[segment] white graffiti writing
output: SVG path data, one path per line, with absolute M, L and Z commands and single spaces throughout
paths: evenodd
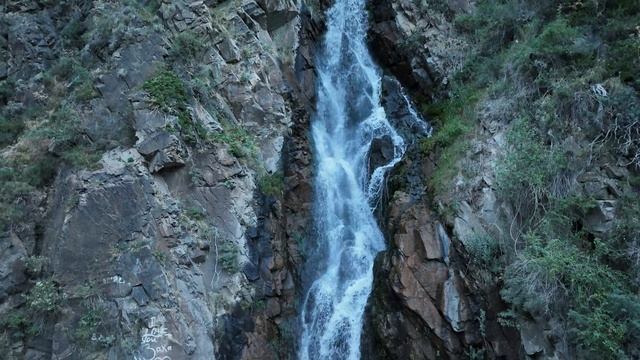
M 152 343 L 153 342 L 157 342 L 157 339 L 162 338 L 167 336 L 168 334 L 165 327 L 163 326 L 162 326 L 158 328 L 154 328 L 145 330 L 145 332 L 142 337 L 142 344 Z
M 119 275 L 115 275 L 103 280 L 103 284 L 104 282 L 106 284 L 110 282 L 118 284 L 125 284 L 125 280 L 120 276 Z
M 167 355 L 162 355 L 173 348 L 170 346 L 162 346 L 154 348 L 147 346 L 143 352 L 140 356 L 134 356 L 134 360 L 171 360 L 171 357 Z
M 134 360 L 171 360 L 171 356 L 165 355 L 172 350 L 172 346 L 163 344 L 163 340 L 171 337 L 171 334 L 167 330 L 163 322 L 159 322 L 155 317 L 151 317 L 149 324 L 149 328 L 145 330 L 142 335 L 141 342 L 142 349 L 138 354 L 134 356 Z

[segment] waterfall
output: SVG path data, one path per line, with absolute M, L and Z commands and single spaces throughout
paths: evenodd
M 385 248 L 384 239 L 373 214 L 383 188 L 386 173 L 399 162 L 405 151 L 405 142 L 390 124 L 381 103 L 381 73 L 374 63 L 366 45 L 367 17 L 364 0 L 337 0 L 327 13 L 327 30 L 322 49 L 317 59 L 317 108 L 312 122 L 315 162 L 315 227 L 317 231 L 315 255 L 307 261 L 313 262 L 317 272 L 304 298 L 301 313 L 301 336 L 298 355 L 301 360 L 332 359 L 344 359 L 355 360 L 360 358 L 360 343 L 365 305 L 372 289 L 374 257 Z M 386 139 L 394 155 L 384 164 L 370 169 L 369 156 L 373 139 Z

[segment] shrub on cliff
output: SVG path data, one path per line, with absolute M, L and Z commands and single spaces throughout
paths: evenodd
M 548 147 L 543 143 L 533 127 L 526 119 L 520 119 L 514 123 L 512 128 L 507 137 L 508 146 L 506 153 L 496 170 L 497 186 L 502 195 L 515 205 L 516 211 L 522 216 L 527 216 L 540 207 L 552 196 L 551 184 L 564 166 L 565 161 L 557 150 Z
M 0 116 L 0 147 L 8 145 L 14 142 L 24 129 L 25 128 L 24 123 L 21 119 L 17 117 L 11 118 L 7 118 L 1 115 Z
M 198 59 L 205 51 L 204 42 L 196 32 L 186 30 L 173 37 L 171 41 L 171 47 L 169 53 L 170 58 L 175 62 L 185 62 L 190 63 Z
M 153 77 L 145 82 L 143 86 L 143 89 L 148 92 L 151 97 L 153 103 L 160 109 L 167 112 L 176 111 L 182 111 L 186 109 L 188 99 L 185 88 L 181 79 L 174 73 L 168 70 L 164 70 L 159 72 Z
M 637 224 L 640 209 L 622 198 L 637 199 L 637 184 L 620 185 L 612 194 L 603 195 L 579 180 L 580 174 L 602 174 L 602 168 L 614 161 L 633 172 L 633 165 L 640 165 L 640 105 L 639 87 L 640 60 L 640 2 L 629 0 L 540 1 L 530 2 L 514 0 L 479 0 L 475 12 L 456 18 L 456 27 L 467 34 L 474 51 L 452 85 L 453 98 L 429 106 L 426 110 L 445 109 L 431 114 L 442 123 L 433 138 L 422 144 L 427 153 L 439 155 L 433 177 L 437 180 L 436 195 L 454 193 L 455 177 L 465 174 L 461 165 L 464 155 L 472 156 L 463 145 L 474 137 L 482 138 L 494 123 L 509 128 L 503 153 L 495 167 L 495 188 L 499 201 L 505 202 L 516 213 L 499 250 L 490 252 L 500 254 L 505 267 L 495 271 L 504 275 L 503 297 L 522 316 L 552 317 L 565 325 L 568 332 L 555 334 L 568 339 L 579 358 L 619 359 L 640 357 L 638 338 L 640 319 L 638 289 L 640 282 L 640 228 Z M 615 219 L 611 229 L 590 230 L 590 216 L 603 211 L 599 207 L 613 198 L 615 204 Z M 479 261 L 486 257 L 485 242 L 467 248 Z M 457 129 L 462 118 L 471 130 L 463 136 Z M 454 96 L 462 91 L 484 95 L 470 98 Z M 461 117 L 466 109 L 480 109 L 480 114 Z M 612 182 L 622 183 L 618 174 Z M 477 118 L 482 120 L 482 126 L 475 124 Z
M 277 196 L 281 194 L 284 190 L 284 177 L 281 172 L 277 172 L 272 174 L 265 174 L 260 177 L 259 182 L 259 186 L 260 190 L 264 195 L 271 196 Z
M 257 154 L 257 146 L 255 142 L 255 138 L 245 129 L 239 126 L 225 126 L 225 130 L 208 135 L 208 139 L 209 141 L 227 144 L 232 155 L 238 158 L 253 159 Z
M 568 239 L 553 239 L 547 240 L 536 234 L 528 236 L 526 249 L 507 269 L 505 276 L 505 285 L 501 293 L 504 299 L 518 308 L 539 316 L 546 315 L 557 315 L 567 312 L 570 326 L 569 336 L 585 358 L 598 354 L 600 358 L 613 359 L 624 358 L 625 344 L 636 337 L 640 316 L 640 308 L 637 304 L 638 298 L 629 292 L 629 286 L 625 274 L 606 265 L 596 255 L 582 251 Z
M 25 297 L 25 300 L 29 309 L 36 312 L 52 312 L 58 309 L 61 299 L 56 284 L 50 279 L 38 281 L 31 290 Z
M 162 70 L 153 77 L 144 83 L 143 89 L 149 93 L 152 103 L 159 109 L 172 115 L 177 116 L 181 134 L 184 140 L 190 143 L 195 143 L 200 139 L 206 137 L 206 131 L 200 123 L 192 119 L 188 106 L 188 100 L 187 91 L 182 80 L 173 72 L 168 70 Z
M 215 245 L 216 247 L 217 260 L 220 265 L 222 269 L 232 274 L 234 274 L 240 271 L 240 262 L 239 260 L 240 250 L 237 244 L 230 240 L 222 240 Z
M 467 148 L 465 137 L 471 130 L 475 120 L 476 113 L 475 104 L 481 98 L 482 92 L 468 86 L 459 86 L 449 99 L 436 103 L 423 105 L 422 111 L 430 118 L 435 129 L 433 136 L 425 138 L 420 141 L 420 150 L 425 157 L 433 153 L 438 154 L 438 166 L 429 180 L 429 187 L 437 194 L 442 194 L 453 177 L 459 170 L 457 162 L 461 159 Z

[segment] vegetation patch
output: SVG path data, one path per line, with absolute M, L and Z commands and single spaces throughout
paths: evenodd
M 238 158 L 255 158 L 257 155 L 257 146 L 255 143 L 254 137 L 244 128 L 237 126 L 232 127 L 227 127 L 221 132 L 214 133 L 209 136 L 210 141 L 214 142 L 227 144 L 232 155 Z
M 66 165 L 78 168 L 93 169 L 98 168 L 101 155 L 101 148 L 88 140 L 83 134 L 80 128 L 78 116 L 68 103 L 63 103 L 50 112 L 34 116 L 31 111 L 26 111 L 21 114 L 24 118 L 35 116 L 34 126 L 23 133 L 19 144 L 15 145 L 12 153 L 4 158 L 0 159 L 0 179 L 4 185 L 0 188 L 0 225 L 5 225 L 22 216 L 21 208 L 14 205 L 17 200 L 27 197 L 37 189 L 44 187 L 52 181 L 60 165 Z
M 218 243 L 217 248 L 218 262 L 222 268 L 224 270 L 230 273 L 237 273 L 240 269 L 240 262 L 239 260 L 240 250 L 237 244 L 229 240 L 225 240 Z
M 639 167 L 640 69 L 640 4 L 636 1 L 551 1 L 481 0 L 476 3 L 476 12 L 456 17 L 455 25 L 474 45 L 474 52 L 452 83 L 450 99 L 425 106 L 424 110 L 435 122 L 435 135 L 421 143 L 423 154 L 435 155 L 437 168 L 429 182 L 436 196 L 451 194 L 455 177 L 462 172 L 461 162 L 478 119 L 482 116 L 509 127 L 503 154 L 495 166 L 495 188 L 498 198 L 512 206 L 516 219 L 503 237 L 494 241 L 480 237 L 465 244 L 474 267 L 487 268 L 503 278 L 505 283 L 501 295 L 511 305 L 509 325 L 518 317 L 553 316 L 566 322 L 569 331 L 562 335 L 573 345 L 579 358 L 617 359 L 634 358 L 640 356 L 640 317 L 638 292 L 640 284 L 640 208 L 637 201 L 638 184 L 633 177 L 619 190 L 622 194 L 615 205 L 616 217 L 610 230 L 595 232 L 589 229 L 590 214 L 598 213 L 600 204 L 588 188 L 579 185 L 579 174 L 598 171 L 599 167 L 615 158 L 623 160 L 630 169 Z M 477 108 L 488 109 L 489 114 L 478 113 Z
M 177 116 L 179 128 L 183 139 L 189 143 L 194 144 L 198 142 L 198 140 L 206 137 L 207 133 L 206 129 L 198 122 L 192 119 L 188 106 L 188 98 L 186 89 L 183 82 L 174 72 L 167 70 L 162 70 L 153 77 L 144 83 L 143 89 L 149 93 L 152 103 L 161 110 L 172 115 Z
M 105 313 L 103 308 L 92 304 L 85 306 L 85 311 L 80 318 L 77 323 L 73 334 L 75 339 L 81 343 L 86 344 L 95 337 L 99 327 L 102 323 Z
M 472 262 L 479 266 L 491 271 L 499 271 L 500 262 L 498 261 L 501 255 L 502 247 L 497 239 L 487 234 L 476 234 L 465 242 L 465 248 L 469 254 Z
M 24 121 L 20 118 L 8 118 L 4 116 L 0 115 L 0 148 L 10 144 L 14 143 L 20 134 L 24 131 L 25 127 Z
M 39 280 L 25 297 L 26 304 L 31 311 L 38 312 L 53 312 L 58 310 L 62 298 L 58 291 L 57 286 L 50 278 L 46 280 Z
M 88 70 L 84 67 L 74 57 L 62 57 L 52 68 L 43 75 L 43 80 L 44 84 L 55 97 L 65 98 L 70 92 L 79 102 L 87 101 L 98 96 L 94 88 L 94 82 L 92 76 Z
M 526 119 L 520 119 L 514 123 L 512 128 L 507 137 L 508 147 L 496 170 L 497 186 L 502 195 L 515 205 L 519 213 L 528 215 L 544 203 L 549 198 L 553 196 L 551 186 L 554 180 L 566 166 L 566 161 L 557 150 L 548 147 L 541 141 L 540 137 Z
M 192 31 L 186 30 L 174 36 L 171 42 L 171 47 L 168 55 L 175 61 L 185 61 L 193 62 L 202 56 L 206 49 L 204 46 L 204 41 L 198 34 Z
M 284 177 L 281 172 L 277 172 L 272 174 L 265 174 L 260 177 L 259 182 L 259 186 L 260 190 L 264 195 L 276 197 L 283 194 L 284 189 Z
M 481 96 L 480 92 L 468 87 L 460 86 L 450 98 L 439 102 L 423 105 L 422 111 L 430 118 L 434 128 L 434 133 L 431 137 L 422 139 L 420 143 L 420 149 L 423 155 L 435 154 L 437 158 L 437 166 L 429 181 L 430 188 L 434 191 L 435 195 L 441 195 L 445 193 L 449 184 L 460 170 L 459 163 L 468 148 L 468 144 L 466 136 L 473 128 L 475 117 L 475 105 Z
M 32 322 L 28 315 L 21 310 L 16 310 L 18 311 L 13 311 L 6 315 L 0 322 L 0 327 L 21 333 L 22 334 L 28 336 L 33 336 L 37 335 L 40 329 Z

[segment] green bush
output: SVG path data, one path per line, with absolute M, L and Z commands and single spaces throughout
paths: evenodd
M 13 331 L 20 332 L 24 335 L 33 336 L 37 335 L 40 329 L 33 323 L 28 314 L 25 314 L 23 310 L 13 310 L 9 313 L 2 317 L 2 320 L 0 320 L 0 327 L 6 329 L 12 330 Z
M 253 136 L 246 130 L 238 126 L 236 127 L 228 127 L 221 132 L 210 135 L 210 140 L 216 143 L 224 143 L 228 145 L 231 154 L 239 158 L 251 158 L 256 156 L 257 152 L 257 147 Z
M 152 78 L 146 81 L 143 86 L 143 89 L 148 92 L 151 97 L 151 101 L 161 110 L 178 117 L 178 124 L 180 127 L 181 134 L 185 141 L 192 143 L 196 143 L 198 139 L 206 137 L 206 130 L 200 123 L 193 120 L 188 108 L 188 98 L 186 89 L 181 79 L 174 73 L 168 70 L 162 70 Z
M 169 112 L 175 111 L 179 112 L 187 110 L 186 109 L 188 98 L 183 82 L 175 73 L 164 69 L 143 84 L 143 89 L 149 93 L 154 104 L 164 111 Z
M 6 104 L 9 98 L 13 95 L 14 91 L 15 84 L 10 80 L 1 80 L 0 83 L 0 104 Z
M 48 153 L 39 153 L 32 150 L 30 155 L 40 166 L 36 167 L 46 172 L 38 176 L 33 177 L 46 180 L 32 185 L 39 186 L 43 186 L 52 178 L 60 162 L 79 168 L 96 169 L 98 166 L 98 161 L 101 157 L 101 148 L 88 141 L 83 135 L 78 114 L 74 109 L 70 103 L 63 103 L 56 108 L 48 117 L 48 121 L 43 123 L 38 127 L 29 131 L 26 136 L 35 142 L 51 141 L 55 144 L 57 149 L 56 154 L 57 158 Z M 49 174 L 49 177 L 43 176 Z M 38 175 L 37 171 L 34 175 Z
M 566 57 L 576 54 L 577 50 L 578 50 L 576 42 L 581 35 L 579 31 L 570 25 L 567 20 L 563 18 L 559 18 L 550 23 L 545 26 L 540 34 L 535 40 L 533 44 L 534 51 L 544 55 Z
M 638 167 L 640 167 L 640 120 L 640 95 L 630 87 L 619 84 L 613 83 L 607 97 L 602 100 L 604 105 L 607 116 L 603 125 L 603 130 L 608 132 L 613 138 L 620 153 L 626 156 Z
M 77 18 L 72 18 L 67 24 L 61 31 L 61 35 L 64 43 L 66 47 L 71 47 L 79 49 L 83 47 L 84 45 L 83 37 L 82 36 L 86 30 L 86 26 L 82 20 Z
M 482 53 L 490 53 L 500 49 L 512 42 L 516 38 L 518 30 L 523 22 L 527 21 L 526 17 L 521 16 L 523 12 L 522 3 L 515 1 L 479 1 L 477 5 L 476 13 L 472 14 L 464 14 L 455 18 L 455 24 L 458 29 L 471 33 L 473 38 L 478 40 L 478 47 Z
M 100 168 L 99 162 L 102 156 L 100 149 L 94 147 L 84 146 L 74 146 L 68 150 L 63 153 L 61 157 L 66 163 L 76 168 L 92 170 L 96 170 Z
M 187 217 L 193 221 L 202 221 L 206 219 L 206 213 L 204 209 L 194 206 L 187 209 L 186 208 L 185 214 Z
M 18 137 L 23 131 L 25 127 L 24 122 L 19 118 L 8 119 L 0 115 L 0 147 L 3 147 L 7 145 L 11 144 L 16 141 Z
M 291 234 L 291 237 L 295 242 L 297 249 L 298 253 L 303 259 L 307 257 L 307 254 L 309 249 L 309 245 L 305 235 L 299 232 L 295 232 Z
M 168 260 L 168 254 L 159 250 L 155 250 L 152 254 L 157 261 L 161 264 L 166 264 Z
M 487 118 L 494 121 L 513 121 L 504 153 L 495 166 L 497 196 L 515 209 L 516 218 L 502 247 L 500 263 L 506 264 L 502 296 L 522 318 L 534 314 L 550 315 L 567 323 L 569 343 L 575 347 L 579 358 L 608 359 L 634 358 L 640 356 L 638 342 L 640 268 L 639 207 L 623 200 L 618 205 L 613 231 L 604 233 L 590 233 L 586 218 L 598 207 L 588 188 L 577 186 L 576 175 L 587 171 L 594 171 L 611 158 L 612 148 L 631 165 L 638 164 L 640 131 L 636 120 L 640 117 L 638 74 L 640 70 L 640 37 L 636 28 L 640 21 L 640 3 L 632 0 L 575 0 L 525 2 L 517 0 L 478 0 L 475 12 L 456 18 L 456 27 L 466 33 L 474 51 L 452 85 L 451 94 L 470 87 L 486 93 L 490 100 L 510 99 L 509 107 L 498 114 L 493 110 Z M 450 178 L 460 171 L 461 151 L 452 152 L 466 136 L 459 136 L 460 128 L 453 124 L 440 135 L 422 144 L 426 152 L 444 146 L 434 173 L 442 191 L 453 192 Z M 466 247 L 474 262 L 482 262 L 496 252 L 482 239 L 472 239 Z M 463 98 L 443 113 L 459 114 L 478 100 Z M 595 94 L 592 86 L 602 86 L 608 94 Z M 603 141 L 602 147 L 581 146 Z M 636 204 L 637 194 L 628 194 Z
M 23 140 L 15 146 L 11 156 L 0 160 L 0 179 L 4 185 L 0 189 L 0 227 L 18 219 L 22 216 L 22 209 L 15 204 L 16 200 L 30 196 L 34 190 L 46 186 L 52 182 L 61 164 L 79 168 L 96 169 L 101 155 L 102 148 L 90 142 L 82 133 L 80 122 L 71 102 L 64 102 L 47 111 L 36 108 L 41 111 L 28 109 L 20 115 L 20 119 L 28 119 L 35 124 L 21 135 Z M 50 153 L 50 147 L 56 150 Z
M 476 234 L 464 242 L 466 251 L 469 253 L 471 262 L 476 265 L 492 271 L 498 271 L 500 267 L 500 259 L 502 250 L 499 241 L 493 237 L 487 234 Z
M 85 307 L 85 311 L 78 321 L 74 330 L 73 334 L 75 339 L 82 343 L 88 343 L 96 333 L 99 327 L 102 323 L 102 320 L 105 315 L 104 310 L 102 307 L 94 305 L 90 305 Z
M 605 296 L 595 296 L 591 299 L 598 305 L 589 307 L 585 311 L 575 310 L 571 310 L 569 314 L 574 326 L 570 331 L 575 338 L 580 353 L 587 357 L 595 355 L 602 359 L 621 359 L 626 358 L 622 345 L 627 329 L 625 322 L 618 321 L 614 318 L 609 298 Z
M 33 275 L 37 275 L 41 273 L 46 262 L 46 258 L 43 256 L 31 256 L 26 259 L 25 264 L 26 268 L 29 273 Z
M 56 169 L 58 164 L 55 158 L 46 154 L 24 154 L 24 156 L 12 161 L 4 161 L 0 160 L 0 166 L 1 170 L 0 175 L 7 185 L 7 188 L 3 188 L 2 194 L 14 196 L 26 195 L 36 188 L 41 187 L 49 183 L 55 175 Z
M 2 323 L 3 327 L 15 330 L 20 330 L 26 326 L 27 326 L 29 322 L 25 315 L 22 312 L 16 311 L 9 314 L 3 318 Z
M 221 265 L 222 269 L 230 273 L 237 273 L 240 269 L 240 264 L 239 260 L 240 250 L 237 245 L 233 242 L 229 240 L 224 240 L 218 244 L 218 263 Z
M 538 208 L 552 195 L 551 186 L 554 179 L 566 166 L 563 157 L 557 151 L 546 146 L 542 141 L 540 136 L 529 122 L 525 119 L 520 119 L 514 123 L 512 128 L 507 137 L 508 147 L 506 153 L 501 160 L 496 169 L 496 185 L 501 195 L 512 202 L 523 215 Z
M 430 179 L 427 180 L 430 190 L 431 188 L 436 196 L 446 194 L 447 189 L 451 186 L 456 175 L 461 172 L 459 160 L 462 159 L 469 149 L 469 143 L 464 140 L 454 142 L 451 146 L 446 147 L 439 155 L 437 162 L 437 167 L 434 171 Z
M 0 187 L 0 226 L 3 227 L 17 218 L 23 215 L 22 208 L 15 206 L 14 201 L 21 196 L 26 196 L 34 191 L 34 187 L 22 178 L 21 174 L 15 170 L 12 165 L 0 160 L 0 182 L 2 183 L 2 187 Z
M 169 54 L 173 61 L 179 62 L 184 61 L 192 61 L 196 60 L 205 52 L 206 48 L 204 47 L 205 41 L 203 41 L 197 33 L 188 30 L 180 33 L 173 37 Z
M 52 67 L 49 71 L 50 75 L 60 80 L 69 80 L 73 74 L 75 69 L 78 65 L 75 59 L 68 57 L 61 57 Z
M 95 89 L 93 80 L 88 72 L 85 70 L 78 74 L 78 77 L 74 81 L 72 85 L 74 86 L 74 95 L 77 100 L 82 102 L 90 100 L 97 97 L 99 95 Z
M 278 172 L 271 174 L 266 174 L 260 177 L 259 182 L 259 186 L 260 190 L 264 195 L 276 197 L 283 194 L 284 188 L 284 178 L 282 173 Z
M 442 127 L 436 130 L 433 136 L 423 139 L 420 144 L 421 150 L 425 155 L 437 148 L 443 148 L 452 145 L 459 138 L 467 133 L 471 128 L 458 117 L 454 117 L 445 122 Z
M 191 91 L 197 96 L 205 103 L 210 97 L 218 80 L 216 75 L 219 71 L 214 67 L 210 65 L 206 65 L 200 64 L 194 72 L 195 73 L 190 80 L 188 85 Z
M 613 232 L 601 239 L 594 239 L 582 229 L 582 221 L 597 205 L 593 199 L 579 195 L 573 195 L 564 198 L 554 199 L 547 204 L 547 208 L 534 230 L 522 238 L 523 248 L 512 264 L 507 267 L 504 278 L 506 282 L 501 294 L 505 300 L 523 311 L 536 314 L 548 313 L 568 315 L 570 340 L 577 346 L 582 358 L 620 359 L 637 350 L 637 335 L 640 322 L 640 299 L 633 289 L 637 287 L 627 275 L 637 274 L 640 257 L 630 258 L 638 243 L 640 207 L 635 200 L 623 201 L 618 207 L 619 211 Z
M 80 64 L 76 58 L 70 57 L 61 57 L 43 76 L 43 81 L 45 85 L 53 95 L 60 98 L 65 98 L 70 92 L 78 101 L 86 101 L 96 97 L 97 93 L 94 88 L 94 84 L 92 76 L 88 70 Z
M 574 193 L 563 197 L 553 198 L 546 206 L 543 220 L 538 224 L 538 229 L 548 234 L 552 237 L 569 238 L 574 240 L 574 244 L 580 248 L 589 248 L 593 247 L 593 240 L 589 238 L 585 233 L 576 229 L 583 227 L 582 223 L 589 213 L 597 208 L 598 205 L 596 201 L 588 195 L 583 195 L 580 193 Z
M 58 291 L 56 284 L 50 279 L 46 280 L 39 280 L 25 297 L 26 303 L 29 309 L 36 312 L 53 312 L 57 311 L 62 299 Z
M 635 194 L 628 194 L 619 201 L 619 202 L 611 236 L 607 244 L 612 249 L 606 254 L 609 261 L 623 267 L 631 277 L 635 286 L 640 286 L 640 205 Z
M 607 359 L 617 359 L 624 357 L 625 347 L 635 340 L 640 319 L 639 297 L 631 292 L 625 274 L 606 265 L 595 253 L 591 254 L 580 249 L 574 245 L 572 239 L 559 239 L 543 240 L 544 234 L 530 234 L 526 237 L 527 247 L 514 263 L 509 266 L 505 273 L 505 285 L 501 293 L 505 300 L 519 308 L 533 314 L 560 313 L 569 308 L 570 332 L 573 341 L 588 359 L 594 356 Z
M 633 84 L 637 90 L 640 88 L 640 79 L 638 74 L 640 74 L 640 36 L 627 35 L 629 36 L 613 42 L 610 49 L 607 65 L 608 70 L 613 74 L 618 75 L 622 81 Z
M 465 356 L 466 354 L 468 360 L 483 360 L 487 358 L 486 350 L 482 348 L 479 348 L 472 346 L 465 350 Z
M 475 104 L 482 97 L 481 92 L 471 87 L 460 86 L 455 90 L 450 98 L 435 103 L 423 105 L 422 111 L 431 121 L 434 127 L 434 132 L 432 136 L 421 140 L 419 145 L 421 153 L 425 156 L 432 154 L 437 155 L 437 166 L 429 180 L 429 185 L 436 195 L 444 194 L 448 185 L 459 171 L 458 161 L 462 158 L 468 147 L 466 136 L 473 127 L 476 116 Z
M 200 123 L 193 120 L 188 112 L 184 111 L 178 115 L 178 122 L 180 126 L 181 134 L 185 141 L 192 144 L 196 143 L 200 138 L 205 138 L 207 135 L 207 131 Z

